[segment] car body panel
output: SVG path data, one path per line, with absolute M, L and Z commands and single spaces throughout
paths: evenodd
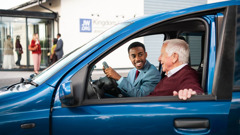
M 72 134 L 94 134 L 98 133 L 111 134 L 173 134 L 181 133 L 202 134 L 226 134 L 227 124 L 228 112 L 230 105 L 229 101 L 222 102 L 214 101 L 204 101 L 202 102 L 170 102 L 142 103 L 116 104 L 96 105 L 84 106 L 69 108 L 62 108 L 59 106 L 54 108 L 53 115 L 53 134 L 67 133 Z M 186 129 L 185 131 L 174 127 L 174 119 L 208 119 L 210 124 L 211 128 L 203 131 Z
M 210 31 L 208 69 L 208 81 L 207 85 L 209 94 L 206 99 L 200 100 L 194 100 L 180 101 L 175 97 L 169 96 L 170 101 L 161 101 L 161 99 L 147 102 L 144 102 L 150 97 L 143 97 L 142 100 L 134 98 L 135 102 L 126 98 L 119 99 L 110 103 L 100 103 L 105 99 L 99 100 L 99 104 L 90 103 L 86 105 L 82 104 L 74 106 L 64 106 L 59 99 L 59 87 L 63 84 L 71 80 L 77 73 L 90 65 L 103 54 L 114 48 L 118 44 L 129 38 L 140 31 L 148 28 L 158 23 L 166 22 L 176 18 L 207 11 L 218 10 L 227 6 L 240 5 L 239 1 L 230 1 L 184 9 L 177 11 L 146 16 L 127 21 L 129 25 L 107 37 L 100 42 L 88 48 L 65 65 L 57 72 L 37 87 L 27 91 L 17 92 L 8 91 L 0 93 L 0 134 L 62 134 L 117 134 L 217 134 L 240 133 L 240 92 L 233 92 L 232 99 L 222 100 L 217 100 L 215 96 L 211 95 L 215 69 L 216 55 L 216 37 L 215 16 L 206 16 L 209 23 Z M 201 126 L 200 127 L 186 128 L 176 127 L 176 122 L 185 124 L 189 121 Z M 207 128 L 201 127 L 204 122 L 207 122 Z M 130 102 L 120 102 L 126 100 Z M 57 64 L 52 66 L 59 66 Z M 85 85 L 84 83 L 79 85 Z
M 212 37 L 208 40 L 210 40 L 209 43 L 210 47 L 209 45 L 209 53 L 208 70 L 208 80 L 207 78 L 208 82 L 207 89 L 208 94 L 211 94 L 212 93 L 212 89 L 214 74 L 215 69 L 216 53 L 216 27 L 215 16 L 208 16 L 209 21 L 210 19 L 210 24 L 209 24 L 211 29 L 210 30 L 210 37 Z
M 229 114 L 228 127 L 228 134 L 240 134 L 240 97 L 239 99 L 240 95 L 240 92 L 233 92 L 231 106 Z
M 44 84 L 30 91 L 18 92 L 11 92 L 11 94 L 7 94 L 1 93 L 0 98 L 1 99 L 8 99 L 6 100 L 1 100 L 0 105 L 0 126 L 1 134 L 34 134 L 37 132 L 39 132 L 43 134 L 48 134 L 49 132 L 49 120 L 51 99 L 54 89 L 48 85 Z M 30 124 L 28 123 L 33 123 L 35 124 L 35 128 L 29 129 L 23 129 L 22 130 L 21 125 L 26 124 Z M 14 130 L 9 130 L 12 129 Z M 44 129 L 46 130 L 41 130 Z

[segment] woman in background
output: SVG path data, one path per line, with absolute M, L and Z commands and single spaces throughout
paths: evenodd
M 7 39 L 4 43 L 4 51 L 3 66 L 2 65 L 3 69 L 11 69 L 16 67 L 14 60 L 13 51 L 13 45 L 11 41 L 11 36 L 9 35 L 7 35 Z
M 53 45 L 51 49 L 51 55 L 50 56 L 51 64 L 55 63 L 57 60 L 57 55 L 55 53 L 55 47 L 56 49 L 58 39 L 56 38 L 54 38 L 53 41 Z
M 37 74 L 39 74 L 41 59 L 41 47 L 38 35 L 36 32 L 33 36 L 31 43 L 29 46 L 29 50 L 32 51 L 32 54 L 34 66 L 34 72 Z
M 22 65 L 20 64 L 21 58 L 21 56 L 23 52 L 21 43 L 20 42 L 20 37 L 19 34 L 16 38 L 15 46 L 15 50 L 17 54 L 18 58 L 16 62 L 16 65 L 18 66 Z

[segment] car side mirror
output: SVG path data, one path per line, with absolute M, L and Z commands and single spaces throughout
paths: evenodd
M 72 86 L 72 81 L 68 81 L 60 85 L 59 94 L 59 98 L 62 104 L 67 105 L 67 106 L 74 105 L 75 101 L 74 100 L 74 94 Z

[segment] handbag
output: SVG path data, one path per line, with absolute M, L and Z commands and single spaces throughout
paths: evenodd
M 37 49 L 36 46 L 32 47 L 31 44 L 28 46 L 28 49 L 31 51 L 35 51 Z

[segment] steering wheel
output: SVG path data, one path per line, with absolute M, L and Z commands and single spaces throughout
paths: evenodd
M 109 81 L 106 81 L 105 84 L 105 88 L 103 87 L 106 92 L 112 95 L 119 97 L 123 97 L 123 96 L 120 90 L 117 86 L 116 80 L 115 80 L 112 78 L 106 76 Z M 108 64 L 104 61 L 102 64 L 104 68 L 105 69 L 109 68 Z
M 90 72 L 90 75 L 87 88 L 87 94 L 88 98 L 95 98 L 100 99 L 104 96 L 104 92 L 101 88 L 100 90 L 99 86 L 95 83 L 100 81 L 97 80 L 95 81 L 92 80 L 92 73 L 94 69 L 96 66 L 93 66 Z
M 110 95 L 108 96 L 123 97 L 123 95 L 120 90 L 117 86 L 117 84 L 115 80 L 106 76 L 104 77 L 102 77 L 97 80 L 93 81 L 90 79 L 89 83 L 90 82 L 93 82 L 88 84 L 88 97 L 92 98 L 97 97 L 95 98 L 102 99 L 100 98 L 104 97 L 104 93 L 106 93 Z M 108 65 L 106 62 L 105 62 L 102 63 L 105 69 L 110 67 Z
M 87 94 L 89 98 L 94 98 L 101 99 L 103 97 L 104 93 L 105 92 L 100 89 L 99 88 L 96 84 L 91 84 L 89 80 L 88 86 L 87 93 Z

